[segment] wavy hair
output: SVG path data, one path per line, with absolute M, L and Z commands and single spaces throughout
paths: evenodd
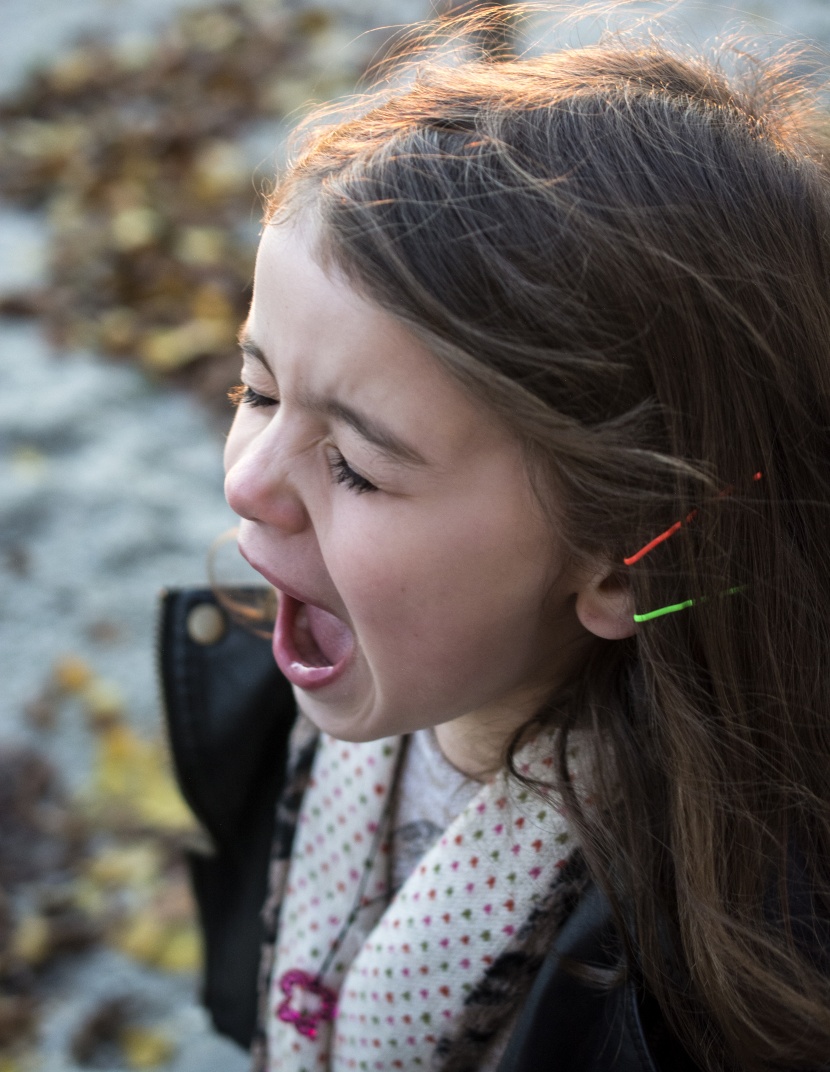
M 290 170 L 269 201 L 268 219 L 311 209 L 321 224 L 321 256 L 425 340 L 444 367 L 491 407 L 522 441 L 542 500 L 556 503 L 556 523 L 575 557 L 617 563 L 641 612 L 692 598 L 688 609 L 643 623 L 629 641 L 597 642 L 593 653 L 536 718 L 560 728 L 560 782 L 594 875 L 611 898 L 630 943 L 629 969 L 639 971 L 674 1029 L 705 1069 L 825 1068 L 830 1050 L 830 966 L 816 957 L 815 919 L 830 919 L 830 577 L 826 541 L 830 517 L 830 186 L 820 108 L 792 72 L 793 56 L 764 61 L 731 51 L 725 64 L 690 58 L 655 41 L 615 37 L 595 46 L 528 58 L 468 57 L 450 65 L 423 57 L 396 85 L 358 100 L 349 118 L 308 127 Z M 567 770 L 568 734 L 576 727 L 593 753 L 592 805 L 583 804 Z M 628 568 L 622 560 L 680 519 L 679 531 Z M 451 32 L 468 38 L 500 15 L 465 18 Z

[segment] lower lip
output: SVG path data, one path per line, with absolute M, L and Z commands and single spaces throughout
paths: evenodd
M 292 597 L 280 592 L 278 598 L 278 610 L 274 629 L 272 647 L 275 661 L 286 678 L 291 684 L 306 690 L 316 690 L 332 684 L 341 677 L 350 661 L 351 653 L 345 656 L 335 664 L 328 666 L 311 666 L 303 662 L 294 645 L 294 626 L 297 613 L 302 604 Z

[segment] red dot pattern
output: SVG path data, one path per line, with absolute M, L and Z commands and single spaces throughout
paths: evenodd
M 510 947 L 522 922 L 549 887 L 571 849 L 570 835 L 560 811 L 500 776 L 482 790 L 427 853 L 388 907 L 381 901 L 364 909 L 335 958 L 342 970 L 331 970 L 324 982 L 340 991 L 336 1021 L 319 1032 L 317 1040 L 297 1039 L 294 1029 L 279 1022 L 269 1024 L 269 1069 L 273 1072 L 317 1072 L 321 1067 L 362 1072 L 427 1069 L 437 1040 L 457 1027 L 465 999 L 497 957 Z M 272 990 L 272 1007 L 279 1002 L 278 979 L 290 967 L 318 971 L 352 906 L 365 852 L 380 819 L 394 768 L 397 741 L 344 745 L 324 736 L 315 763 L 314 778 L 303 804 L 283 906 Z M 367 898 L 380 894 L 388 883 L 389 845 L 383 845 L 372 866 Z M 525 773 L 545 774 L 543 770 L 526 762 Z

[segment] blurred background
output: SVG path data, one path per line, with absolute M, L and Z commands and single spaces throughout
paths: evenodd
M 314 101 L 327 101 L 351 90 L 401 26 L 439 11 L 426 0 L 42 0 L 0 0 L 0 1072 L 156 1069 L 183 1072 L 236 1072 L 246 1067 L 245 1054 L 213 1034 L 197 1001 L 200 950 L 180 854 L 201 840 L 168 775 L 155 674 L 155 617 L 160 588 L 205 583 L 208 548 L 234 521 L 222 498 L 221 451 L 231 412 L 224 397 L 238 370 L 233 338 L 249 299 L 263 190 L 283 157 L 286 134 Z M 698 46 L 730 27 L 830 44 L 830 0 L 747 0 L 743 4 L 682 2 L 672 5 L 672 27 Z M 591 18 L 568 34 L 589 41 L 597 27 Z

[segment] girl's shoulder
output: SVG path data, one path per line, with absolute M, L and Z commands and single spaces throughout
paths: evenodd
M 622 943 L 609 902 L 594 883 L 589 885 L 556 938 L 539 971 L 497 1072 L 527 1072 L 548 1066 L 551 1052 L 557 1053 L 557 1067 L 569 1072 L 701 1072 L 666 1026 L 658 1007 L 632 974 L 620 985 L 598 986 L 597 977 L 617 975 L 623 956 Z M 591 968 L 590 974 L 577 970 L 586 966 Z

